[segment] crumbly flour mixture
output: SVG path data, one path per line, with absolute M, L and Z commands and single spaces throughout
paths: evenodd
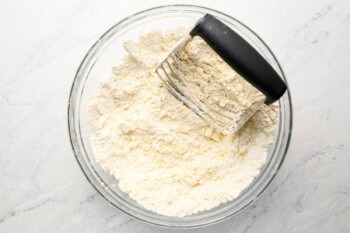
M 211 209 L 237 197 L 252 181 L 257 176 L 267 157 L 269 147 L 273 139 L 277 123 L 277 105 L 263 107 L 234 135 L 224 135 L 214 129 L 170 94 L 154 71 L 156 65 L 172 47 L 187 31 L 181 29 L 167 32 L 153 31 L 140 37 L 138 42 L 126 41 L 124 47 L 129 53 L 119 66 L 114 67 L 112 75 L 108 81 L 102 84 L 100 89 L 90 108 L 90 119 L 97 132 L 91 137 L 92 148 L 99 164 L 119 181 L 119 188 L 144 207 L 160 214 L 180 217 Z M 208 82 L 202 87 L 207 88 L 208 98 L 212 101 L 222 105 L 228 104 L 237 105 L 249 102 L 252 95 L 259 97 L 246 86 L 245 81 L 228 66 L 199 38 L 195 38 L 187 44 L 182 54 L 183 60 L 193 71 L 202 74 L 193 78 L 199 87 L 204 81 Z M 240 102 L 230 103 L 220 103 L 220 96 L 208 87 L 207 83 L 226 87 L 238 94 Z M 200 76 L 203 80 L 194 79 Z

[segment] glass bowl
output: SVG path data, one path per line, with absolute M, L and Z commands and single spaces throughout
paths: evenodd
M 68 121 L 71 143 L 78 162 L 89 181 L 102 196 L 113 205 L 122 211 L 135 218 L 145 222 L 164 227 L 179 228 L 193 228 L 216 223 L 236 214 L 259 197 L 259 196 L 272 180 L 279 169 L 287 152 L 291 134 L 292 122 L 292 108 L 289 90 L 279 101 L 279 126 L 277 130 L 265 164 L 260 173 L 244 191 L 235 199 L 208 211 L 203 211 L 193 215 L 184 217 L 170 217 L 157 214 L 142 207 L 119 189 L 115 178 L 102 169 L 95 160 L 91 147 L 89 139 L 94 130 L 88 123 L 87 115 L 89 103 L 98 91 L 100 82 L 107 80 L 111 73 L 111 70 L 126 53 L 123 48 L 123 41 L 127 39 L 136 39 L 141 35 L 153 29 L 164 29 L 175 28 L 179 26 L 192 27 L 198 19 L 206 13 L 210 13 L 223 21 L 242 36 L 262 54 L 285 80 L 283 72 L 276 58 L 264 42 L 250 29 L 242 23 L 228 15 L 214 10 L 198 6 L 188 5 L 168 5 L 154 8 L 140 12 L 120 21 L 99 38 L 86 55 L 76 73 L 71 90 L 68 108 Z

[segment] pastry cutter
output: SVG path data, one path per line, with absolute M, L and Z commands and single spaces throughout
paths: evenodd
M 270 105 L 279 99 L 285 92 L 287 88 L 285 83 L 279 75 L 265 59 L 244 39 L 236 32 L 212 15 L 207 14 L 198 20 L 193 29 L 174 46 L 163 60 L 156 66 L 156 72 L 163 81 L 165 85 L 172 94 L 203 119 L 225 134 L 229 134 L 237 132 L 263 104 Z M 223 107 L 218 110 L 218 106 L 213 107 L 204 100 L 195 95 L 186 85 L 185 81 L 187 73 L 180 61 L 181 57 L 180 53 L 182 48 L 195 36 L 201 37 L 224 61 L 247 81 L 264 95 L 264 98 L 252 103 L 245 109 L 238 111 L 232 108 Z

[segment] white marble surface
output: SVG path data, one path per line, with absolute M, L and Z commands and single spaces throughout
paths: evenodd
M 38 1 L 1 0 L 0 5 L 0 175 L 0 232 L 56 232 L 169 232 L 164 229 L 150 226 L 132 219 L 114 208 L 99 195 L 86 180 L 73 155 L 68 136 L 67 125 L 67 103 L 70 87 L 76 70 L 84 55 L 97 38 L 113 24 L 130 14 L 160 4 L 180 3 L 177 1 L 148 0 L 142 1 L 118 1 L 114 0 L 102 1 L 70 0 Z M 284 232 L 330 232 L 339 233 L 350 232 L 350 104 L 350 0 L 338 0 L 280 1 L 276 0 L 256 1 L 218 1 L 197 1 L 197 3 L 223 11 L 241 20 L 258 33 L 270 46 L 280 61 L 288 78 L 294 106 L 294 126 L 291 146 L 284 164 L 277 176 L 261 198 L 239 215 L 216 225 L 188 232 L 238 232 L 242 233 L 265 232 L 273 233 Z M 188 4 L 192 1 L 181 1 Z

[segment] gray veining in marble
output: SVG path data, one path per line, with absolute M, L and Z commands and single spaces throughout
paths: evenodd
M 76 70 L 86 52 L 98 37 L 112 25 L 124 17 L 141 10 L 164 3 L 160 0 L 97 1 L 77 0 L 46 1 L 34 0 L 27 1 L 11 0 L 1 0 L 0 5 L 0 174 L 0 232 L 48 232 L 52 233 L 69 232 L 143 232 L 170 232 L 164 229 L 150 226 L 132 219 L 114 208 L 101 197 L 87 181 L 74 158 L 68 137 L 66 111 L 70 87 Z M 280 1 L 276 0 L 256 1 L 202 1 L 197 4 L 215 8 L 236 17 L 256 31 L 269 45 L 280 61 L 289 81 L 294 107 L 294 130 L 289 152 L 284 164 L 273 182 L 259 199 L 239 215 L 216 225 L 187 232 L 223 232 L 242 233 L 265 232 L 273 233 L 284 232 L 339 233 L 350 232 L 350 87 L 350 0 L 338 0 Z M 180 1 L 165 1 L 169 4 Z

